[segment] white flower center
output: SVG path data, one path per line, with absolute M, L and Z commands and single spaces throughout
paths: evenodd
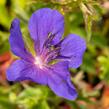
M 43 67 L 43 63 L 40 57 L 36 57 L 35 60 L 34 64 L 36 64 L 38 66 L 40 66 L 38 67 L 42 69 Z

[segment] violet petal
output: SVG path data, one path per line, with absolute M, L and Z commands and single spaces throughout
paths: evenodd
M 66 37 L 65 38 L 62 42 L 61 45 L 60 56 L 61 54 L 64 58 L 64 55 L 66 57 L 70 57 L 68 59 L 69 63 L 69 67 L 76 68 L 78 68 L 82 63 L 82 61 L 83 55 L 86 49 L 86 43 L 84 39 L 79 36 L 74 34 L 71 34 Z
M 38 48 L 39 49 L 41 50 L 45 41 L 48 39 L 48 34 L 51 33 L 56 36 L 54 38 L 54 40 L 53 38 L 52 44 L 57 44 L 60 40 L 63 34 L 64 30 L 64 19 L 63 15 L 60 14 L 57 10 L 53 10 L 49 8 L 42 8 L 44 9 L 39 9 L 39 10 L 33 13 L 29 21 L 29 29 L 32 39 L 35 41 L 36 51 L 39 52 Z
M 32 61 L 33 59 L 32 55 L 26 50 L 22 36 L 22 34 L 20 28 L 20 23 L 18 19 L 16 19 L 18 18 L 14 19 L 11 25 L 10 31 L 10 35 L 9 40 L 11 50 L 15 55 L 20 57 L 26 60 L 27 61 Z
M 71 84 L 70 77 L 68 70 L 68 68 L 65 64 L 65 62 L 62 62 L 58 63 L 56 66 L 56 64 L 52 67 L 54 67 L 54 71 L 53 69 L 52 72 L 50 76 L 48 78 L 48 84 L 52 91 L 59 96 L 70 100 L 73 100 L 77 98 L 77 93 L 73 85 Z
M 8 68 L 7 73 L 7 79 L 10 81 L 19 81 L 26 80 L 30 80 L 37 83 L 44 84 L 44 85 L 47 84 L 47 79 L 46 72 L 45 71 L 40 69 L 36 66 L 30 63 L 23 60 L 17 60 Z

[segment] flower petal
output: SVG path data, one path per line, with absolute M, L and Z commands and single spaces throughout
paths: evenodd
M 52 66 L 52 71 L 55 72 L 57 73 L 55 74 L 57 74 L 63 78 L 66 79 L 71 76 L 70 75 L 68 68 L 69 70 L 68 66 L 68 62 L 66 61 L 63 62 L 59 62 L 53 65 Z
M 60 55 L 66 57 L 70 58 L 67 60 L 71 63 L 69 63 L 69 67 L 76 68 L 77 68 L 81 65 L 82 61 L 83 55 L 86 49 L 86 44 L 85 40 L 81 38 L 81 37 L 74 34 L 71 34 L 66 37 L 65 38 L 62 42 L 61 45 Z
M 36 46 L 37 46 L 36 48 L 38 49 L 39 48 L 41 49 L 44 43 L 47 39 L 48 38 L 48 34 L 51 33 L 54 35 L 55 35 L 55 36 L 52 43 L 55 44 L 59 42 L 63 34 L 64 30 L 64 19 L 63 15 L 61 15 L 58 11 L 50 9 L 51 8 L 45 8 L 41 9 L 33 13 L 29 21 L 29 29 L 32 39 L 35 40 L 36 44 L 37 42 Z
M 7 79 L 10 81 L 19 81 L 26 80 L 30 80 L 37 83 L 43 84 L 47 84 L 47 78 L 46 73 L 47 72 L 43 71 L 34 65 L 30 63 L 23 60 L 17 60 L 8 68 L 7 73 Z
M 20 28 L 20 23 L 18 19 L 16 19 L 18 18 L 14 19 L 11 25 L 10 32 L 9 42 L 10 44 L 11 50 L 15 55 L 20 57 L 28 61 L 31 61 L 32 59 L 32 55 L 26 50 L 23 39 L 22 38 L 22 34 Z
M 77 95 L 77 93 L 73 85 L 71 84 L 70 77 L 68 70 L 68 66 L 64 65 L 67 63 L 61 62 L 53 66 L 54 70 L 52 70 L 52 72 L 50 76 L 48 76 L 48 84 L 52 91 L 59 96 L 60 96 L 67 99 L 72 100 L 76 99 Z

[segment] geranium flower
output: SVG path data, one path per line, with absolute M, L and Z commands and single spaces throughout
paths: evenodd
M 57 10 L 53 10 L 48 8 L 43 8 L 33 13 L 29 21 L 29 26 L 28 26 L 31 37 L 33 39 L 35 48 L 36 55 L 34 56 L 26 49 L 22 36 L 22 34 L 20 28 L 20 23 L 18 19 L 17 18 L 13 20 L 10 30 L 10 35 L 9 39 L 11 50 L 16 56 L 20 57 L 20 59 L 15 61 L 9 68 L 7 71 L 7 79 L 10 81 L 15 81 L 30 80 L 37 83 L 49 86 L 53 92 L 59 96 L 63 97 L 70 100 L 74 100 L 77 96 L 77 93 L 75 89 L 70 80 L 70 77 L 69 68 L 75 68 L 79 67 L 82 62 L 82 57 L 84 52 L 86 48 L 86 45 L 85 40 L 78 36 L 79 35 L 71 34 L 69 35 L 63 39 L 61 38 L 63 34 L 64 30 L 64 20 L 63 15 L 60 14 Z M 54 61 L 55 59 L 55 63 L 53 65 L 52 61 Z

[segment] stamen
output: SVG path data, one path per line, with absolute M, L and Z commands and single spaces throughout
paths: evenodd
M 54 59 L 59 55 L 60 47 L 56 47 L 58 48 L 53 48 L 55 49 L 51 50 L 48 52 L 44 61 L 46 61 L 48 64 L 49 61 Z
M 43 46 L 43 48 L 40 55 L 42 58 L 44 63 L 48 63 L 49 61 L 54 59 L 59 55 L 60 47 L 61 46 L 56 46 L 51 43 L 55 36 L 55 34 L 50 33 L 49 32 L 48 37 L 45 42 Z M 37 64 L 37 63 L 36 62 L 36 64 Z

